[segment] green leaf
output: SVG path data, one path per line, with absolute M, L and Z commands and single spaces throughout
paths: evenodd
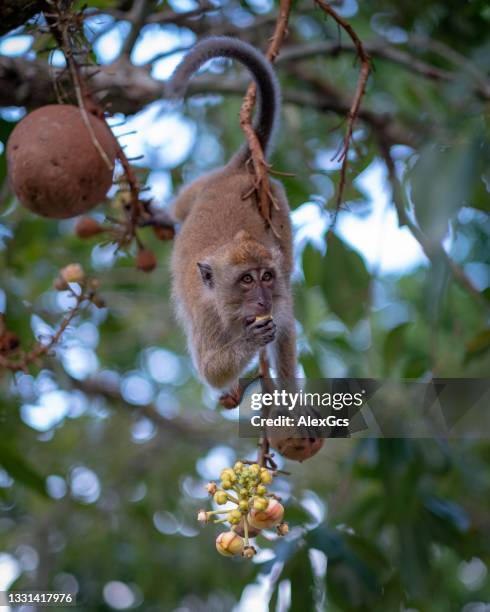
M 307 378 L 323 378 L 323 372 L 319 364 L 321 359 L 316 351 L 313 353 L 309 353 L 301 356 L 301 363 L 304 369 Z
M 481 356 L 485 354 L 490 348 L 490 327 L 480 332 L 467 343 L 465 356 L 464 359 L 465 364 L 466 364 L 473 359 Z
M 305 280 L 305 284 L 309 287 L 319 285 L 321 282 L 321 271 L 324 264 L 324 258 L 320 252 L 310 244 L 308 244 L 304 249 L 302 258 L 303 264 L 303 269 Z
M 370 275 L 361 256 L 333 233 L 328 240 L 327 252 L 325 256 L 309 245 L 305 249 L 303 255 L 303 266 L 306 284 L 310 286 L 319 285 L 326 299 L 331 310 L 345 323 L 349 326 L 353 326 L 365 315 L 369 291 Z
M 306 538 L 310 547 L 320 550 L 326 555 L 328 560 L 327 579 L 327 591 L 329 598 L 333 598 L 341 610 L 362 609 L 371 609 L 375 602 L 381 595 L 381 585 L 379 581 L 379 574 L 385 567 L 385 561 L 382 555 L 371 545 L 357 536 L 343 534 L 322 525 L 307 534 Z M 360 607 L 358 602 L 362 602 L 364 607 Z
M 0 445 L 0 464 L 10 475 L 15 480 L 22 483 L 28 487 L 34 490 L 41 495 L 47 497 L 45 486 L 45 480 L 43 476 L 38 473 L 35 469 L 28 464 L 22 456 L 16 451 L 3 439 Z
M 327 253 L 322 262 L 321 273 L 321 287 L 331 310 L 346 324 L 352 328 L 366 313 L 370 282 L 370 275 L 361 256 L 335 235 L 331 235 L 328 241 Z
M 390 330 L 385 339 L 383 346 L 383 359 L 386 372 L 389 372 L 393 367 L 400 356 L 400 354 L 405 353 L 405 335 L 406 331 L 411 324 L 410 322 L 406 322 L 397 326 Z
M 417 379 L 424 375 L 430 368 L 430 361 L 428 357 L 423 355 L 417 355 L 417 356 L 410 358 L 406 364 L 403 370 L 403 378 L 410 379 Z
M 484 178 L 490 164 L 490 147 L 486 141 L 484 128 L 479 123 L 460 133 L 449 146 L 429 146 L 421 150 L 419 157 L 410 174 L 412 198 L 418 223 L 427 235 L 437 240 L 442 240 L 448 229 L 448 222 L 462 206 L 471 206 L 484 210 L 489 210 L 490 195 Z

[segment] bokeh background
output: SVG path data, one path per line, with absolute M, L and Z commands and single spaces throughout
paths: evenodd
M 278 460 L 292 475 L 277 479 L 277 490 L 285 501 L 291 533 L 280 541 L 271 533 L 258 540 L 259 555 L 251 562 L 221 558 L 214 549 L 217 528 L 197 526 L 196 511 L 208 503 L 204 485 L 235 459 L 255 457 L 255 441 L 237 438 L 236 413 L 219 411 L 215 394 L 197 382 L 170 304 L 168 262 L 171 244 L 158 241 L 149 231 L 141 237 L 158 255 L 159 269 L 149 276 L 134 269 L 134 253 L 122 253 L 99 240 L 83 241 L 74 236 L 74 220 L 55 222 L 36 217 L 19 206 L 6 184 L 5 142 L 26 111 L 56 100 L 49 69 L 63 68 L 64 60 L 38 18 L 10 32 L 4 23 L 0 47 L 0 311 L 25 347 L 53 332 L 73 298 L 51 287 L 60 267 L 76 261 L 100 281 L 107 308 L 87 310 L 75 320 L 52 355 L 25 373 L 0 372 L 0 588 L 68 589 L 76 593 L 83 610 L 208 611 L 358 611 L 482 612 L 490 610 L 490 443 L 485 430 L 479 439 L 386 440 L 361 438 L 328 441 L 318 455 L 303 464 Z M 285 93 L 281 127 L 272 161 L 276 170 L 295 173 L 283 179 L 291 202 L 297 251 L 294 292 L 302 372 L 309 377 L 386 377 L 428 380 L 432 377 L 487 377 L 489 372 L 490 198 L 489 100 L 490 8 L 486 1 L 335 1 L 334 8 L 352 24 L 373 57 L 374 68 L 354 133 L 345 202 L 327 246 L 324 235 L 331 222 L 339 176 L 338 154 L 359 69 L 349 38 L 311 2 L 294 2 L 288 38 L 276 66 Z M 278 11 L 273 0 L 222 0 L 200 6 L 191 0 L 133 3 L 125 0 L 86 1 L 84 33 L 96 61 L 104 66 L 104 97 L 112 104 L 114 133 L 138 132 L 121 139 L 129 156 L 137 155 L 156 205 L 166 207 L 181 184 L 224 162 L 242 141 L 237 116 L 248 77 L 230 62 L 213 62 L 195 81 L 185 106 L 162 101 L 163 84 L 187 49 L 202 35 L 231 33 L 265 50 Z M 92 213 L 99 220 L 114 212 L 117 202 L 107 202 Z

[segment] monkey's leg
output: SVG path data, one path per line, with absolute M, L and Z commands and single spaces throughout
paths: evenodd
M 212 387 L 220 389 L 228 387 L 236 383 L 240 375 L 257 352 L 257 347 L 253 342 L 249 342 L 243 337 L 222 346 L 217 345 L 210 347 L 201 346 L 198 357 L 198 368 L 201 374 L 204 378 Z
M 202 179 L 198 179 L 190 185 L 182 189 L 178 194 L 172 206 L 172 215 L 177 221 L 182 222 L 186 219 L 196 200 L 198 200 L 203 188 L 204 184 Z
M 242 399 L 244 390 L 240 383 L 236 382 L 230 389 L 229 391 L 222 394 L 219 399 L 219 402 L 221 406 L 227 409 L 232 409 L 238 407 Z

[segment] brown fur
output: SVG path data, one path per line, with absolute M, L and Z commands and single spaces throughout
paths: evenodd
M 174 205 L 174 214 L 183 225 L 175 240 L 171 263 L 173 278 L 174 295 L 178 315 L 187 333 L 191 352 L 198 370 L 202 377 L 213 386 L 220 388 L 233 384 L 257 353 L 259 348 L 247 346 L 242 336 L 242 321 L 231 321 L 222 285 L 239 271 L 244 271 L 258 264 L 269 265 L 274 262 L 278 269 L 277 282 L 274 293 L 273 317 L 278 329 L 274 345 L 274 363 L 281 378 L 294 378 L 296 365 L 296 352 L 290 281 L 292 266 L 292 234 L 288 205 L 282 185 L 273 180 L 273 190 L 280 207 L 273 217 L 275 226 L 280 233 L 280 239 L 276 238 L 259 213 L 253 197 L 242 201 L 242 195 L 250 190 L 252 180 L 244 168 L 231 165 L 199 179 L 180 193 Z M 215 291 L 206 289 L 203 283 L 196 263 L 209 260 L 217 274 Z
M 280 237 L 276 237 L 259 213 L 254 195 L 243 200 L 244 194 L 250 193 L 253 183 L 244 163 L 247 150 L 242 148 L 225 167 L 203 176 L 181 190 L 173 206 L 173 215 L 182 225 L 175 239 L 171 263 L 174 299 L 178 316 L 186 331 L 190 350 L 201 377 L 214 387 L 223 388 L 234 384 L 266 342 L 272 349 L 273 364 L 282 380 L 295 377 L 296 361 L 295 330 L 290 283 L 293 262 L 291 226 L 287 199 L 282 184 L 272 180 L 272 188 L 279 208 L 273 211 L 273 224 Z M 202 63 L 199 48 L 200 44 L 206 57 L 215 56 L 213 41 L 229 55 L 246 63 L 253 54 L 255 63 L 262 71 L 263 86 L 259 82 L 259 92 L 274 91 L 274 99 L 269 101 L 263 97 L 259 116 L 264 124 L 257 126 L 266 149 L 274 122 L 275 106 L 279 100 L 278 85 L 269 64 L 246 44 L 218 37 L 199 44 L 176 72 L 176 89 L 184 89 L 191 70 Z M 263 329 L 261 338 L 251 335 L 244 320 L 244 297 L 237 285 L 237 278 L 248 271 L 273 268 L 275 272 L 271 293 L 273 322 Z M 213 287 L 206 285 L 198 264 L 212 268 Z

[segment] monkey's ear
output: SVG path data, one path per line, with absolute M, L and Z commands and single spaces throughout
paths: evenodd
M 212 288 L 214 284 L 213 274 L 211 266 L 209 264 L 205 263 L 198 262 L 197 265 L 199 269 L 203 282 L 208 288 Z

